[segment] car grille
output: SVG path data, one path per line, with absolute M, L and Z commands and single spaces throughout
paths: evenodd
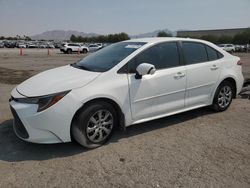
M 14 109 L 14 108 L 10 106 L 12 114 L 13 114 L 14 118 L 13 127 L 17 135 L 24 139 L 30 138 L 29 137 L 29 135 L 22 122 L 18 116 L 18 115 Z

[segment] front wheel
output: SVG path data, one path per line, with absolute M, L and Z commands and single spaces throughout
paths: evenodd
M 114 127 L 117 123 L 117 117 L 116 112 L 112 105 L 108 103 L 104 102 L 97 102 L 99 103 L 94 103 L 90 105 L 82 111 L 80 113 L 77 118 L 76 122 L 72 125 L 72 134 L 75 140 L 80 144 L 85 147 L 90 148 L 95 148 L 100 146 L 107 142 L 110 138 L 113 132 Z
M 212 106 L 213 109 L 218 112 L 225 111 L 230 105 L 231 104 L 234 93 L 234 91 L 233 87 L 231 83 L 227 81 L 225 81 L 221 83 L 217 89 L 215 94 Z

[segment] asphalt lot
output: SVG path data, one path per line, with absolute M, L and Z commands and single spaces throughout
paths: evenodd
M 19 56 L 19 49 L 0 49 L 0 187 L 130 187 L 250 187 L 250 100 L 237 97 L 226 112 L 214 113 L 208 109 L 204 108 L 129 127 L 126 132 L 116 131 L 111 141 L 102 147 L 92 150 L 85 149 L 75 143 L 44 145 L 26 143 L 17 138 L 12 131 L 12 117 L 9 109 L 8 102 L 12 88 L 17 84 L 29 77 L 41 71 L 71 63 L 83 57 L 84 55 L 71 54 L 71 55 L 60 54 L 58 50 L 53 50 L 50 56 L 47 55 L 47 50 L 25 49 L 23 56 Z M 241 57 L 244 62 L 243 71 L 245 78 L 250 78 L 250 53 L 246 54 L 235 54 Z

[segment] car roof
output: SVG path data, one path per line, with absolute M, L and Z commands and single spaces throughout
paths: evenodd
M 162 42 L 173 41 L 180 41 L 178 40 L 184 41 L 201 42 L 205 43 L 203 42 L 208 42 L 203 40 L 197 39 L 188 38 L 172 37 L 153 37 L 151 38 L 142 38 L 127 40 L 127 42 L 139 42 L 154 43 Z
M 147 43 L 147 47 L 148 45 L 152 45 L 163 42 L 180 41 L 198 42 L 202 43 L 214 48 L 215 49 L 221 53 L 225 56 L 231 55 L 229 54 L 216 45 L 208 41 L 203 40 L 199 39 L 188 38 L 172 37 L 153 37 L 151 38 L 143 38 L 133 39 L 125 41 L 123 42 L 142 42 Z

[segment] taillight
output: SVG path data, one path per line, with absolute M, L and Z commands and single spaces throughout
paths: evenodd
M 243 65 L 243 61 L 239 60 L 237 63 L 237 65 L 243 66 L 241 65 Z

